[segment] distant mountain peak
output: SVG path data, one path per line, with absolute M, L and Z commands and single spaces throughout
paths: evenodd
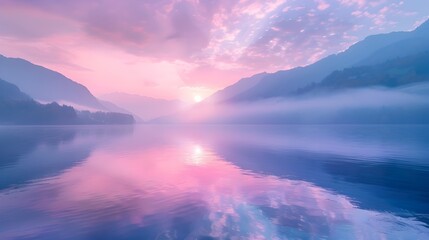
M 419 26 L 414 30 L 417 32 L 429 32 L 429 19 L 428 19 Z

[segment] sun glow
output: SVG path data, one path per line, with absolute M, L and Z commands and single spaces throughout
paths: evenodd
M 199 95 L 195 95 L 194 98 L 194 102 L 198 103 L 202 101 L 202 97 Z
M 194 148 L 193 154 L 196 156 L 200 156 L 202 153 L 202 149 L 199 145 L 195 145 Z
M 203 148 L 199 145 L 194 145 L 192 151 L 188 160 L 188 164 L 197 166 L 202 165 L 205 163 L 204 155 L 203 152 Z

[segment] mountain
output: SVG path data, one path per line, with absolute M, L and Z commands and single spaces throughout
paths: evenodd
M 54 101 L 59 102 L 65 102 L 88 107 L 92 109 L 103 110 L 107 110 L 91 93 L 86 87 L 70 79 L 59 73 L 32 63 L 23 59 L 15 58 L 10 58 L 0 55 L 0 78 L 5 80 L 15 85 L 33 98 L 40 101 L 50 102 Z
M 140 118 L 144 120 L 149 120 L 174 113 L 180 110 L 183 104 L 179 101 L 175 100 L 168 100 L 152 98 L 144 96 L 132 94 L 122 93 L 111 93 L 104 95 L 100 96 L 100 99 L 106 100 L 114 103 L 130 111 Z
M 1 102 L 20 101 L 31 101 L 31 97 L 30 97 L 26 94 L 20 91 L 20 89 L 16 86 L 12 84 L 0 79 L 0 100 Z
M 130 124 L 134 123 L 134 119 L 132 115 L 119 113 L 105 112 L 76 111 L 73 107 L 62 105 L 62 106 L 55 102 L 48 104 L 42 104 L 34 100 L 26 94 L 21 91 L 18 87 L 10 83 L 0 79 L 0 124 Z
M 0 123 L 5 124 L 52 124 L 56 123 L 61 124 L 72 124 L 77 119 L 77 115 L 75 111 L 72 107 L 64 106 L 60 106 L 55 103 L 44 105 L 37 102 L 24 93 L 20 91 L 18 87 L 12 84 L 0 79 Z
M 204 100 L 204 102 L 213 102 L 211 103 L 220 102 L 224 102 L 229 100 L 235 96 L 251 88 L 260 82 L 263 78 L 267 76 L 268 74 L 264 72 L 265 73 L 261 73 L 253 75 L 253 76 L 241 79 L 237 82 L 223 89 L 218 91 L 209 97 Z
M 348 68 L 341 71 L 335 71 L 329 75 L 319 83 L 314 83 L 295 91 L 291 96 L 299 96 L 313 94 L 331 94 L 335 92 L 343 91 L 349 89 L 353 89 L 371 87 L 377 86 L 390 88 L 394 88 L 407 85 L 429 82 L 429 50 L 421 53 L 399 58 L 392 59 L 380 64 Z
M 411 32 L 406 32 L 407 37 L 379 49 L 375 51 L 368 57 L 362 60 L 353 66 L 358 66 L 371 65 L 378 64 L 390 59 L 397 58 L 419 53 L 425 51 L 429 50 L 429 21 L 427 21 Z
M 129 110 L 125 109 L 124 108 L 117 105 L 116 104 L 109 101 L 105 101 L 105 100 L 98 99 L 101 104 L 106 107 L 109 111 L 114 112 L 126 114 L 133 115 L 133 116 L 137 122 L 144 122 L 139 116 L 134 113 L 130 112 Z
M 123 113 L 128 114 L 134 115 L 134 114 L 127 110 L 111 102 L 102 100 L 99 99 L 99 102 L 108 109 L 113 112 Z
M 271 98 L 282 97 L 290 93 L 311 83 L 315 83 L 319 82 L 335 70 L 341 70 L 349 67 L 380 63 L 392 58 L 405 56 L 410 54 L 429 50 L 429 20 L 413 31 L 407 32 L 396 32 L 371 36 L 353 45 L 343 52 L 331 55 L 305 67 L 298 67 L 290 70 L 280 71 L 266 75 L 256 84 L 252 87 L 228 99 L 227 103 L 252 101 Z

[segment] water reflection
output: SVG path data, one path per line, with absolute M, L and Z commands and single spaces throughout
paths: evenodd
M 429 231 L 424 222 L 427 191 L 421 187 L 407 188 L 418 181 L 406 175 L 412 169 L 427 173 L 427 142 L 426 129 L 412 126 L 402 130 L 406 136 L 396 140 L 384 135 L 401 135 L 400 130 L 392 129 L 383 134 L 366 127 L 338 127 L 333 129 L 317 126 L 303 128 L 266 126 L 203 127 L 142 126 L 127 134 L 103 135 L 98 131 L 76 130 L 72 138 L 43 153 L 45 157 L 56 152 L 67 155 L 71 152 L 88 152 L 66 168 L 48 176 L 41 176 L 25 182 L 18 187 L 5 189 L 0 192 L 0 239 L 292 239 L 424 239 L 429 237 Z M 409 195 L 409 202 L 394 193 L 387 198 L 377 192 L 394 192 L 399 189 Z M 36 159 L 37 150 L 25 154 L 30 159 Z M 2 173 L 13 175 L 21 172 L 9 172 L 10 168 L 1 168 Z M 386 165 L 397 168 L 384 174 Z M 406 133 L 414 130 L 415 136 Z
M 0 126 L 0 190 L 6 188 L 13 187 L 34 180 L 45 177 L 53 176 L 87 158 L 96 145 L 100 144 L 107 139 L 117 138 L 131 133 L 134 129 L 129 126 L 113 127 L 79 126 L 59 126 L 45 127 L 39 126 L 29 127 Z
M 310 181 L 326 189 L 330 189 L 350 197 L 361 207 L 372 210 L 393 212 L 400 216 L 411 216 L 429 224 L 429 193 L 425 183 L 429 182 L 429 126 L 375 126 L 305 126 L 283 127 L 266 126 L 249 131 L 250 127 L 235 130 L 231 129 L 227 131 L 231 137 L 227 138 L 218 135 L 213 142 L 217 150 L 222 156 L 243 169 L 247 169 L 263 174 L 274 175 L 290 179 Z M 249 161 L 249 159 L 264 159 L 257 161 Z M 238 132 L 247 133 L 244 136 Z

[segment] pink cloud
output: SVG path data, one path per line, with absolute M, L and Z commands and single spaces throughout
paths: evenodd
M 341 4 L 350 6 L 352 5 L 356 5 L 360 7 L 361 7 L 365 6 L 366 2 L 366 0 L 339 0 L 339 1 Z
M 317 8 L 322 11 L 323 11 L 329 8 L 330 6 L 331 5 L 326 2 L 322 0 L 319 0 L 315 2 L 319 3 L 318 4 Z

